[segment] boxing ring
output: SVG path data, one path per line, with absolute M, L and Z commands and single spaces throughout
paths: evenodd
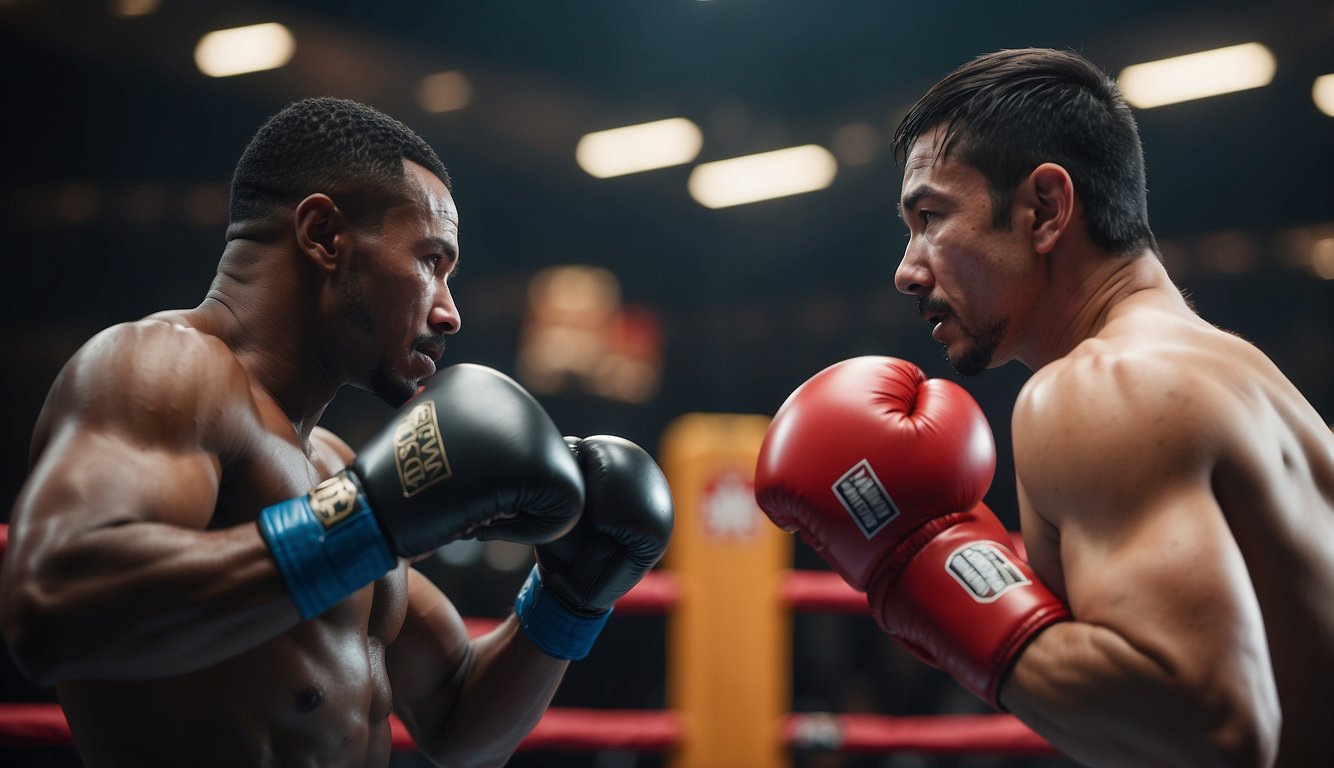
M 1003 714 L 894 716 L 817 712 L 791 712 L 792 620 L 793 612 L 868 614 L 865 596 L 852 590 L 834 572 L 791 570 L 793 538 L 770 524 L 754 503 L 752 485 L 755 459 L 769 420 L 763 416 L 687 414 L 669 426 L 662 443 L 661 463 L 673 489 L 677 511 L 676 531 L 663 564 L 617 602 L 616 615 L 665 615 L 668 629 L 666 669 L 666 710 L 551 707 L 518 749 L 590 752 L 608 750 L 664 754 L 672 768 L 781 768 L 790 765 L 793 751 L 1030 757 L 1058 755 L 1057 751 L 1013 716 Z M 70 731 L 58 703 L 0 703 L 0 764 L 7 746 L 72 745 Z M 394 750 L 416 749 L 405 727 L 391 715 Z M 484 634 L 499 622 L 493 619 L 465 619 L 470 636 Z M 8 528 L 0 524 L 0 557 L 7 541 Z

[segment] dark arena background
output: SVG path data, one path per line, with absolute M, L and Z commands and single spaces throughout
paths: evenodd
M 1218 49 L 1240 50 L 1258 60 L 1256 80 L 1227 93 L 1135 108 L 1146 152 L 1151 220 L 1169 271 L 1203 317 L 1254 342 L 1282 368 L 1327 421 L 1334 421 L 1334 3 L 1313 0 L 1008 4 L 965 0 L 913 4 L 878 0 L 580 0 L 557 2 L 86 0 L 0 0 L 0 137 L 0 246 L 9 275 L 4 303 L 0 497 L 5 521 L 27 473 L 30 434 L 48 388 L 64 361 L 101 327 L 201 301 L 224 245 L 229 177 L 242 148 L 263 119 L 302 96 L 335 95 L 372 103 L 420 132 L 450 169 L 461 220 L 462 266 L 452 285 L 464 322 L 443 363 L 479 362 L 513 375 L 533 392 L 566 434 L 623 434 L 670 464 L 667 439 L 688 415 L 771 416 L 796 385 L 836 360 L 869 354 L 901 356 L 962 384 L 980 401 L 995 431 L 1000 461 L 987 501 L 1012 530 L 1019 527 L 1008 432 L 1010 408 L 1029 371 L 1014 363 L 967 380 L 957 376 L 892 278 L 907 239 L 896 210 L 901 174 L 889 149 L 894 127 L 917 96 L 956 65 L 995 49 L 1037 46 L 1073 49 L 1119 78 L 1135 65 Z M 892 727 L 894 717 L 990 715 L 989 710 L 942 673 L 925 667 L 880 633 L 866 614 L 815 601 L 764 626 L 723 631 L 733 655 L 782 631 L 782 668 L 756 707 L 811 717 L 773 721 L 773 750 L 747 764 L 820 768 L 1074 765 L 1037 748 L 999 755 L 926 746 L 856 748 L 856 728 L 838 715 L 877 716 L 867 728 Z M 658 602 L 614 616 L 589 659 L 573 665 L 553 704 L 559 709 L 679 714 L 647 748 L 597 735 L 640 726 L 590 714 L 589 743 L 572 745 L 555 738 L 519 750 L 510 765 L 712 768 L 673 745 L 698 725 L 677 692 L 694 659 L 673 624 L 692 595 L 674 541 L 662 566 Z M 420 565 L 470 618 L 502 618 L 532 561 L 529 548 L 460 541 Z M 800 146 L 808 163 L 776 175 L 793 189 L 765 200 L 715 184 L 719 161 Z M 388 418 L 389 408 L 363 392 L 344 388 L 321 422 L 355 446 Z M 617 170 L 605 130 L 668 120 L 637 159 L 663 152 L 659 168 Z M 0 765 L 77 766 L 71 746 L 10 740 L 0 746 Z M 35 687 L 0 657 L 0 699 L 13 704 L 52 704 L 55 692 Z M 744 478 L 738 495 L 698 482 L 740 528 L 768 524 L 749 503 Z M 253 64 L 228 58 L 218 31 L 245 28 L 267 35 L 241 47 L 271 57 Z M 828 571 L 812 550 L 783 536 L 781 570 Z M 744 709 L 707 715 L 744 732 Z M 394 767 L 426 765 L 409 747 L 394 752 Z M 754 580 L 723 567 L 698 583 Z

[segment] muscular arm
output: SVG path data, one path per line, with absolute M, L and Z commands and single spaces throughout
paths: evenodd
M 1135 365 L 1090 356 L 1035 375 L 1016 406 L 1014 434 L 1021 512 L 1035 568 L 1064 591 L 1076 620 L 1051 626 L 1026 647 L 1001 691 L 1001 703 L 1068 754 L 1092 765 L 1267 765 L 1274 759 L 1279 725 L 1277 697 L 1259 607 L 1244 562 L 1212 490 L 1211 476 L 1223 441 L 1227 408 L 1220 393 L 1198 385 L 1161 362 Z M 1055 529 L 1057 552 L 1047 551 L 1053 544 L 1029 533 L 1045 525 Z
M 464 624 L 453 604 L 420 573 L 410 569 L 407 617 L 398 638 L 387 648 L 387 664 L 397 712 L 424 753 L 441 764 L 453 766 L 502 766 L 544 713 L 569 664 L 540 652 L 520 629 L 513 615 L 490 633 L 469 642 Z
M 34 442 L 41 452 L 16 502 L 0 588 L 0 618 L 13 655 L 26 672 L 44 685 L 80 678 L 139 679 L 183 674 L 235 655 L 292 626 L 298 617 L 255 525 L 207 532 L 230 442 L 241 438 L 245 419 L 254 419 L 246 374 L 220 341 L 156 321 L 115 327 L 91 340 L 69 363 L 53 387 Z

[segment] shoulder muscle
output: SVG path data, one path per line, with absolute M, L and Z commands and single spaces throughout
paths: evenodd
M 70 359 L 53 386 L 34 436 L 33 469 L 15 505 L 14 520 L 23 522 L 58 518 L 78 527 L 94 528 L 130 520 L 168 521 L 202 529 L 212 517 L 223 466 L 240 449 L 258 417 L 246 373 L 229 349 L 219 340 L 193 330 L 156 321 L 144 321 L 112 327 L 94 337 Z
M 1138 507 L 1147 496 L 1188 485 L 1207 484 L 1223 440 L 1214 417 L 1219 390 L 1183 367 L 1155 359 L 1094 351 L 1076 355 L 1042 369 L 1026 384 L 1014 407 L 1013 434 L 1016 470 L 1033 505 L 1042 516 L 1080 514 L 1102 508 L 1112 512 Z
M 224 454 L 238 410 L 253 411 L 247 374 L 229 348 L 219 340 L 188 327 L 148 320 L 114 326 L 95 336 L 70 359 L 54 385 L 42 419 L 53 432 L 72 426 L 125 439 L 137 444 L 166 449 L 200 449 Z

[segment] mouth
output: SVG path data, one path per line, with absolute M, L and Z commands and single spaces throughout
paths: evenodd
M 433 350 L 415 350 L 414 353 L 418 358 L 424 362 L 429 371 L 424 377 L 428 377 L 434 374 L 437 369 L 437 363 L 442 355 L 442 351 L 438 352 Z
M 951 316 L 946 312 L 935 312 L 926 314 L 921 317 L 932 328 L 931 335 L 939 340 L 937 337 L 944 323 Z
M 951 317 L 952 313 L 948 306 L 942 301 L 925 298 L 920 299 L 918 309 L 920 317 L 932 327 L 932 337 L 939 340 L 939 335 L 945 321 Z

